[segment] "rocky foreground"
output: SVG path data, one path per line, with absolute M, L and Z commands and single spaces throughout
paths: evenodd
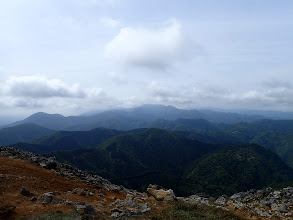
M 143 193 L 113 184 L 109 181 L 97 175 L 92 175 L 66 164 L 57 163 L 55 158 L 46 158 L 29 152 L 7 147 L 0 147 L 0 219 L 15 219 L 25 217 L 30 218 L 33 216 L 51 212 L 63 213 L 74 212 L 87 215 L 93 218 L 130 218 L 131 216 L 146 219 L 160 219 L 151 216 L 159 216 L 164 220 L 164 210 L 168 210 L 176 202 L 181 204 L 202 206 L 223 211 L 228 216 L 230 212 L 237 219 L 293 219 L 293 188 L 289 187 L 274 191 L 271 187 L 263 190 L 251 190 L 247 192 L 236 193 L 230 197 L 223 195 L 216 199 L 207 196 L 203 194 L 199 194 L 186 197 L 175 197 L 173 190 L 168 190 L 156 185 L 150 185 L 147 190 L 147 193 Z

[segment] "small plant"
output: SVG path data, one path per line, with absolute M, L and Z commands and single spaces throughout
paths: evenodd
M 52 213 L 47 213 L 37 216 L 36 216 L 29 218 L 23 218 L 19 220 L 90 220 L 101 219 L 97 216 L 95 216 L 87 214 L 82 213 L 82 214 L 76 212 L 76 211 L 72 211 L 69 213 L 56 213 L 58 212 Z
M 270 217 L 273 219 L 280 219 L 280 218 L 278 214 L 274 214 Z

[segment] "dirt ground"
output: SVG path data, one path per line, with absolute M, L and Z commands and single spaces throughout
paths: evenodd
M 77 188 L 81 188 L 87 191 L 100 190 L 100 188 L 84 184 L 80 179 L 70 179 L 53 174 L 50 170 L 47 170 L 19 159 L 12 159 L 5 157 L 0 157 L 0 206 L 4 206 L 10 204 L 16 207 L 13 213 L 10 217 L 10 219 L 16 219 L 20 217 L 29 217 L 49 212 L 53 212 L 60 210 L 66 213 L 72 210 L 71 205 L 61 204 L 55 204 L 44 205 L 39 201 L 31 201 L 31 197 L 26 197 L 20 194 L 21 189 L 24 187 L 36 194 L 35 198 L 45 193 L 58 191 L 60 194 L 57 198 L 67 199 L 73 202 L 84 202 L 84 203 L 98 206 L 102 200 L 106 201 L 104 206 L 107 206 L 114 201 L 114 196 L 118 199 L 125 199 L 125 193 L 114 192 L 110 191 L 104 196 L 98 196 L 97 192 L 92 196 L 83 196 L 78 193 L 77 194 L 67 193 L 68 191 L 72 191 Z M 107 211 L 103 207 L 99 207 L 100 211 Z

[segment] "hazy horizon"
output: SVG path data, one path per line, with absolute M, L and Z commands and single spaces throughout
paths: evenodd
M 80 114 L 63 114 L 59 112 L 46 112 L 44 111 L 34 112 L 31 114 L 16 114 L 0 115 L 0 126 L 3 126 L 8 125 L 17 121 L 20 121 L 29 117 L 35 114 L 41 113 L 50 114 L 58 114 L 66 117 L 75 116 L 88 116 L 97 114 L 108 111 L 115 110 L 128 111 L 137 108 L 152 106 L 154 107 L 159 106 L 163 106 L 167 107 L 168 106 L 175 107 L 171 105 L 153 104 L 147 103 L 149 104 L 144 104 L 142 105 L 129 108 L 125 107 L 121 107 L 106 109 L 98 109 L 90 111 L 87 111 Z M 242 115 L 246 115 L 263 116 L 264 118 L 271 119 L 293 119 L 293 111 L 279 111 L 269 110 L 247 109 L 230 109 L 214 108 L 210 108 L 206 107 L 208 108 L 178 108 L 176 109 L 187 110 L 195 110 L 203 112 L 208 111 L 228 113 L 237 113 Z M 151 108 L 148 108 L 151 114 Z M 155 109 L 157 108 L 153 108 L 153 110 Z
M 224 0 L 185 0 L 181 1 L 153 0 L 147 1 L 125 0 L 66 0 L 62 1 L 52 0 L 1 0 L 0 5 L 0 26 L 1 30 L 0 43 L 0 116 L 23 117 L 37 112 L 58 113 L 65 115 L 76 115 L 90 111 L 132 107 L 150 103 L 155 104 L 171 105 L 182 109 L 202 109 L 206 108 L 292 111 L 293 107 L 293 62 L 293 22 L 293 1 L 253 0 L 242 1 Z

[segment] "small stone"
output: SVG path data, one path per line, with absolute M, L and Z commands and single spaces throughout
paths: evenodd
M 148 203 L 146 203 L 144 204 L 139 206 L 139 210 L 142 214 L 143 213 L 147 212 L 151 210 L 152 209 L 148 207 Z
M 109 211 L 111 212 L 115 212 L 122 213 L 122 210 L 121 210 L 117 208 L 114 208 Z
M 27 189 L 26 189 L 24 186 L 21 190 L 20 194 L 26 196 L 34 196 L 35 194 L 31 192 Z
M 120 213 L 118 212 L 114 212 L 116 213 L 111 214 L 111 217 L 116 218 L 120 216 Z
M 222 205 L 220 206 L 225 206 L 227 201 L 227 198 L 223 196 L 220 196 L 215 202 L 215 204 Z
M 127 208 L 126 207 L 124 212 L 126 216 L 132 215 L 131 214 L 131 210 L 130 210 Z
M 77 211 L 85 209 L 87 207 L 84 205 L 78 205 L 74 206 Z
M 67 200 L 64 202 L 68 205 L 73 205 L 73 202 L 69 200 Z
M 34 195 L 31 199 L 31 201 L 36 201 L 37 199 Z
M 103 188 L 99 190 L 99 195 L 107 195 L 107 194 Z
M 48 193 L 46 193 L 42 195 L 43 200 L 42 204 L 45 205 L 51 203 L 52 199 L 52 195 Z
M 63 200 L 57 197 L 52 196 L 52 200 L 51 203 L 54 204 L 60 204 L 64 201 Z
M 129 199 L 125 201 L 124 204 L 125 207 L 135 207 L 133 208 L 138 207 L 138 204 L 132 200 L 130 199 Z

